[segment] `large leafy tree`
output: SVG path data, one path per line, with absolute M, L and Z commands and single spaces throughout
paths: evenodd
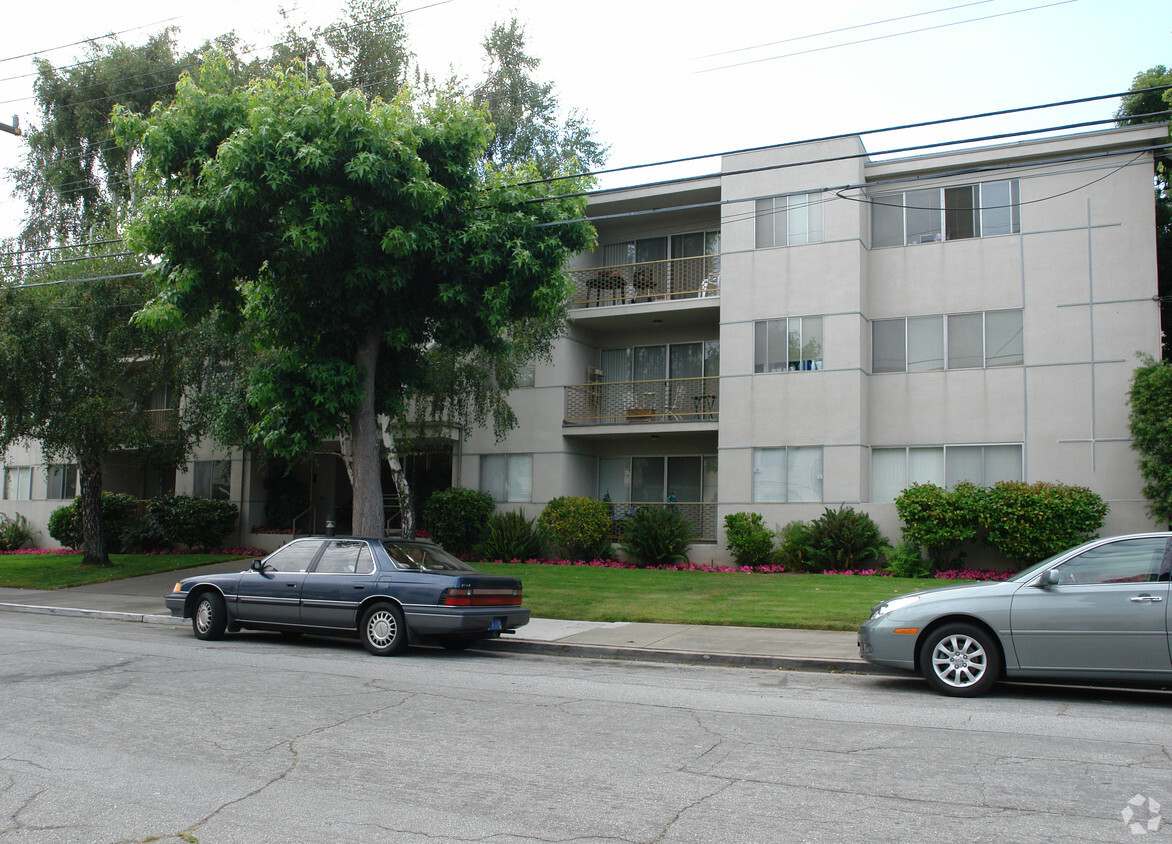
M 86 564 L 110 564 L 101 518 L 102 468 L 115 451 L 135 451 L 148 466 L 175 465 L 190 449 L 198 424 L 190 417 L 169 416 L 162 420 L 151 408 L 150 395 L 161 387 L 178 388 L 198 377 L 186 367 L 199 364 L 199 358 L 177 354 L 185 338 L 177 334 L 155 336 L 129 319 L 154 293 L 135 262 L 126 258 L 96 258 L 58 253 L 55 261 L 22 278 L 9 278 L 0 288 L 0 454 L 19 441 L 38 441 L 46 458 L 78 463 L 80 511 Z
M 248 399 L 257 413 L 254 438 L 277 456 L 294 457 L 310 451 L 323 439 L 342 432 L 350 439 L 355 532 L 377 534 L 383 529 L 380 467 L 382 436 L 378 416 L 401 416 L 411 399 L 429 388 L 427 352 L 439 342 L 456 353 L 478 349 L 491 353 L 509 345 L 509 328 L 523 319 L 540 319 L 560 310 L 568 289 L 563 264 L 569 254 L 593 246 L 593 230 L 580 219 L 583 200 L 545 197 L 543 187 L 515 188 L 516 170 L 500 174 L 481 163 L 491 134 L 484 115 L 458 101 L 442 98 L 424 108 L 402 93 L 391 102 L 369 101 L 356 89 L 340 95 L 324 81 L 312 85 L 297 73 L 279 73 L 244 90 L 233 87 L 224 63 L 206 63 L 197 80 L 181 80 L 174 103 L 144 119 L 127 110 L 116 117 L 121 139 L 142 148 L 144 183 L 155 191 L 140 207 L 129 233 L 135 249 L 154 258 L 162 293 L 146 314 L 147 320 L 198 320 L 219 309 L 225 321 L 240 320 L 264 354 L 264 365 L 253 369 Z
M 1166 360 L 1158 361 L 1146 356 L 1141 359 L 1141 366 L 1134 371 L 1130 391 L 1130 427 L 1133 440 L 1132 446 L 1139 454 L 1139 467 L 1145 482 L 1143 493 L 1149 501 L 1149 512 L 1153 517 L 1172 524 L 1172 411 L 1172 361 Z

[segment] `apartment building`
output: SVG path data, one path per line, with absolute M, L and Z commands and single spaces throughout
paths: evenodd
M 571 327 L 550 362 L 539 362 L 510 399 L 520 423 L 501 443 L 488 431 L 443 431 L 414 445 L 409 467 L 421 501 L 431 489 L 455 484 L 491 492 L 501 510 L 519 509 L 533 517 L 557 495 L 590 496 L 608 503 L 616 520 L 637 506 L 676 504 L 696 528 L 692 560 L 727 561 L 722 518 L 735 511 L 760 511 L 770 526 L 811 519 L 842 503 L 870 512 L 889 539 L 900 537 L 893 499 L 912 482 L 1054 481 L 1088 486 L 1110 503 L 1106 533 L 1151 529 L 1127 424 L 1127 391 L 1139 352 L 1160 356 L 1153 191 L 1153 150 L 1167 140 L 1167 126 L 1149 125 L 918 156 L 874 159 L 853 135 L 724 155 L 719 174 L 595 193 L 587 205 L 600 245 L 572 262 Z M 271 520 L 278 494 L 294 501 L 298 529 L 324 531 L 328 518 L 346 529 L 350 488 L 333 444 L 295 471 L 206 443 L 188 469 L 163 479 L 107 471 L 108 488 L 145 495 L 158 488 L 231 499 L 242 506 L 240 543 L 275 547 L 282 539 L 250 530 Z M 35 447 L 6 454 L 0 512 L 23 512 L 38 526 L 72 493 L 69 467 L 45 466 Z

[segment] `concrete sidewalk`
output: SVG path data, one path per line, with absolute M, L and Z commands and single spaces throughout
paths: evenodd
M 573 621 L 536 618 L 516 633 L 482 643 L 477 650 L 538 653 L 570 656 L 832 671 L 871 672 L 881 670 L 860 660 L 854 632 L 642 623 Z M 136 622 L 188 625 L 189 621 L 171 618 L 164 606 L 164 598 L 177 580 L 193 574 L 241 570 L 240 560 L 209 566 L 52 591 L 0 588 L 0 611 L 26 612 L 102 618 Z

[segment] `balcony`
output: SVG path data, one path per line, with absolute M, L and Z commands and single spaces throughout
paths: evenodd
M 565 386 L 565 426 L 634 425 L 651 422 L 668 423 L 717 421 L 719 414 L 719 378 L 715 376 L 703 377 L 578 384 Z
M 677 301 L 718 296 L 720 287 L 720 255 L 705 255 L 700 256 L 615 265 L 569 271 L 575 286 L 569 302 L 570 309 L 613 306 L 658 301 Z
M 604 501 L 610 511 L 612 525 L 610 539 L 615 540 L 622 539 L 622 518 L 638 509 L 671 507 L 679 511 L 691 526 L 694 534 L 693 542 L 715 542 L 717 537 L 717 502 L 622 502 Z
M 150 409 L 145 411 L 148 429 L 152 435 L 160 439 L 172 438 L 178 433 L 179 412 L 177 408 L 163 408 L 159 409 Z

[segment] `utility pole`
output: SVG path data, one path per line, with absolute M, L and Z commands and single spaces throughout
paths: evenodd
M 0 122 L 0 130 L 18 136 L 23 135 L 19 126 L 19 120 L 18 115 L 13 115 L 11 126 Z

